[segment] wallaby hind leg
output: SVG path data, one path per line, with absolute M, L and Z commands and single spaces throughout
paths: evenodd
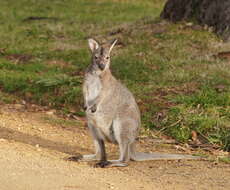
M 105 159 L 106 156 L 105 149 L 104 141 L 99 139 L 94 139 L 95 153 L 96 154 L 83 155 L 82 159 L 80 160 L 85 161 L 99 161 Z
M 93 125 L 88 124 L 88 126 L 94 141 L 95 150 L 95 154 L 84 155 L 74 156 L 69 158 L 68 160 L 73 161 L 97 161 L 106 160 L 106 155 L 104 142 L 103 140 L 98 137 L 100 137 L 98 133 L 99 133 Z
M 129 129 L 132 129 L 135 125 L 136 123 L 132 121 L 134 120 L 121 119 L 122 118 L 118 119 L 113 122 L 114 124 L 113 128 L 115 137 L 118 143 L 120 152 L 120 155 L 118 160 L 113 160 L 109 161 L 111 162 L 110 166 L 115 167 L 123 167 L 128 165 L 127 163 L 130 159 L 130 145 L 135 141 L 135 137 L 133 135 L 134 133 Z
M 136 150 L 136 146 L 135 142 L 134 142 L 130 144 L 130 160 L 135 161 L 139 161 L 137 160 L 136 159 L 136 154 L 135 156 Z
M 120 155 L 119 159 L 117 160 L 109 160 L 110 164 L 109 166 L 112 167 L 124 167 L 129 165 L 126 162 L 130 160 L 129 148 L 129 144 L 131 144 L 127 141 L 126 141 L 124 142 L 119 143 Z
M 94 166 L 95 167 L 99 167 L 103 168 L 111 164 L 108 160 L 107 162 L 107 159 L 105 149 L 104 140 L 99 140 L 98 143 L 99 141 L 100 148 L 99 157 L 100 155 L 99 159 L 99 163 L 98 161 Z
M 94 140 L 95 152 L 95 154 L 81 155 L 73 156 L 68 158 L 69 161 L 81 161 L 85 162 L 94 161 L 99 161 L 103 158 L 105 153 L 104 142 L 103 142 L 99 140 Z
M 134 141 L 130 146 L 130 159 L 133 161 L 141 161 L 152 160 L 154 157 L 153 158 L 152 154 L 139 152 L 136 151 L 136 144 Z

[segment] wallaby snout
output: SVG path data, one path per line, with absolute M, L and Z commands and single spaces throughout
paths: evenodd
M 103 71 L 105 68 L 105 64 L 98 63 L 99 70 L 100 69 Z

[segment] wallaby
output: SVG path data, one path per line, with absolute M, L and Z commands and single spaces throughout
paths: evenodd
M 137 138 L 138 132 L 141 124 L 140 113 L 139 109 L 132 93 L 123 85 L 119 81 L 115 79 L 110 70 L 110 54 L 117 40 L 114 40 L 113 42 L 100 45 L 95 39 L 89 39 L 88 41 L 90 49 L 92 52 L 92 62 L 87 69 L 85 75 L 83 87 L 84 102 L 84 106 L 86 113 L 88 127 L 94 141 L 96 153 L 95 154 L 89 155 L 85 155 L 76 158 L 83 161 L 91 161 L 95 160 L 100 161 L 94 166 L 98 167 L 117 166 L 127 166 L 127 162 L 130 160 L 136 161 L 153 160 L 176 159 L 194 159 L 194 156 L 173 154 L 151 153 L 140 153 L 135 151 L 135 141 Z M 120 152 L 120 156 L 118 160 L 107 161 L 107 160 L 104 142 L 105 140 L 119 145 Z

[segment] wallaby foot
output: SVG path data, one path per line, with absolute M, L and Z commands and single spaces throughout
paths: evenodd
M 113 160 L 109 161 L 101 161 L 95 164 L 94 167 L 99 168 L 99 167 L 101 168 L 116 167 L 124 167 L 128 166 L 128 164 L 118 160 Z
M 93 166 L 96 168 L 104 168 L 111 165 L 111 162 L 107 161 L 101 161 L 97 163 Z
M 98 161 L 98 160 L 95 154 L 91 154 L 89 155 L 79 155 L 70 157 L 66 160 L 71 161 L 76 161 L 80 162 L 80 161 L 84 162 L 93 161 Z
M 108 162 L 112 163 L 110 165 L 110 167 L 124 167 L 128 166 L 128 164 L 122 161 L 118 160 L 111 160 Z

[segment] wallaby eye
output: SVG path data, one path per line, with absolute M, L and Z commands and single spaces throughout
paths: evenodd
M 93 57 L 96 59 L 98 59 L 98 56 L 96 55 Z
M 106 57 L 107 61 L 109 58 L 110 57 Z

